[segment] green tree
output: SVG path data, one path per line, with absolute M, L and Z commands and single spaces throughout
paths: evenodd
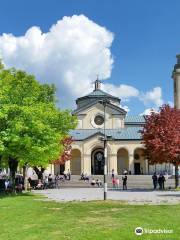
M 56 107 L 55 85 L 41 84 L 36 80 L 34 76 L 30 75 L 25 72 L 12 69 L 4 69 L 1 64 L 0 77 L 0 150 L 1 162 L 9 166 L 12 180 L 14 184 L 15 175 L 18 165 L 22 167 L 27 164 L 32 167 L 37 166 L 46 167 L 50 161 L 58 159 L 63 152 L 63 145 L 61 143 L 64 138 L 68 136 L 69 130 L 76 127 L 77 121 L 75 117 L 71 115 L 69 111 L 66 110 L 62 111 Z

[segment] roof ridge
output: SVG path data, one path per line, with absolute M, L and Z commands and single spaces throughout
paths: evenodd
M 82 99 L 88 97 L 103 97 L 103 95 L 106 96 L 108 96 L 115 99 L 119 99 L 121 98 L 112 95 L 100 89 L 95 89 L 97 90 L 93 90 L 93 91 L 89 93 L 84 96 L 78 98 L 77 100 Z M 101 93 L 103 94 L 101 95 L 100 93 L 98 96 L 98 92 Z

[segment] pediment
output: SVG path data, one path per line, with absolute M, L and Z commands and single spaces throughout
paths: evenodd
M 77 109 L 74 111 L 73 110 L 73 114 L 80 115 L 85 115 L 91 112 L 91 111 L 104 112 L 104 108 L 103 105 L 98 102 L 94 102 L 89 104 L 84 107 Z M 108 103 L 106 107 L 106 113 L 112 115 L 126 115 L 126 111 L 118 106 L 114 105 L 115 104 Z

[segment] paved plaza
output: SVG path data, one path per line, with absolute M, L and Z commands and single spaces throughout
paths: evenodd
M 108 200 L 117 200 L 124 201 L 130 204 L 176 204 L 180 203 L 180 192 L 176 191 L 156 191 L 138 190 L 140 191 L 130 190 L 125 191 L 119 190 L 109 190 L 108 193 Z M 63 188 L 61 189 L 55 189 L 39 190 L 33 191 L 33 192 L 44 195 L 46 197 L 50 200 L 54 200 L 59 202 L 66 201 L 84 201 L 103 200 L 103 189 L 101 188 Z

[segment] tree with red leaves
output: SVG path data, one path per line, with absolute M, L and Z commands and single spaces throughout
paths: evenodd
M 72 155 L 71 156 L 72 144 L 73 140 L 72 137 L 67 137 L 63 139 L 61 144 L 63 145 L 63 152 L 61 156 L 56 160 L 52 162 L 55 164 L 63 164 L 67 161 L 71 159 Z
M 178 168 L 180 164 L 180 110 L 178 109 L 172 108 L 168 105 L 163 105 L 158 113 L 152 112 L 151 115 L 144 117 L 146 118 L 146 122 L 142 132 L 143 142 L 145 144 L 146 148 L 145 152 L 150 164 L 163 163 L 172 163 L 175 167 L 175 187 L 179 187 L 179 179 Z

